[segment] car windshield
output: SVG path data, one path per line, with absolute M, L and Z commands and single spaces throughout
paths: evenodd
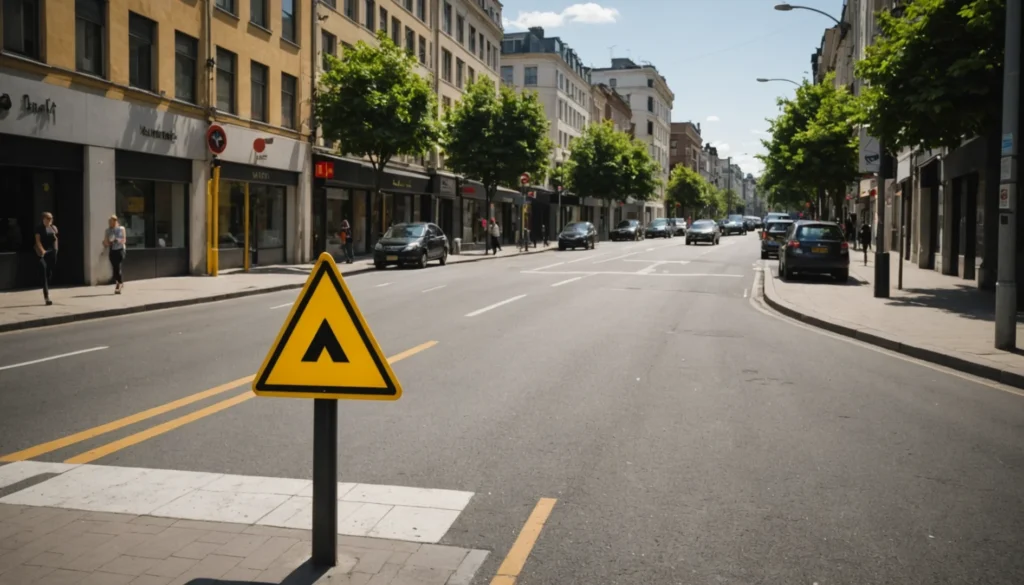
M 668 224 L 668 220 L 663 218 L 659 218 L 652 221 L 651 226 L 654 227 L 664 226 Z
M 634 222 L 629 220 L 625 220 L 620 222 L 617 226 L 617 228 L 626 228 L 634 226 Z
M 697 229 L 706 228 L 710 228 L 714 226 L 714 222 L 707 220 L 698 221 L 693 224 L 692 228 Z
M 732 215 L 727 218 L 731 221 L 735 221 L 739 222 L 743 220 L 743 217 L 739 215 Z
M 799 231 L 798 240 L 826 240 L 843 241 L 843 235 L 838 226 L 830 225 L 813 225 L 809 226 L 802 226 Z
M 566 226 L 563 231 L 568 232 L 587 232 L 587 224 L 583 223 L 575 223 Z
M 774 222 L 768 224 L 768 233 L 782 233 L 786 232 L 791 224 L 791 222 Z
M 385 234 L 383 238 L 418 238 L 423 236 L 426 230 L 426 226 L 414 224 L 398 224 L 390 227 Z

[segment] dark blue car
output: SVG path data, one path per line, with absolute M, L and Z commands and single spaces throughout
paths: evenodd
M 785 236 L 788 229 L 794 222 L 788 219 L 784 220 L 778 219 L 769 222 L 761 232 L 761 259 L 767 259 L 772 256 L 778 256 L 779 248 L 785 241 Z

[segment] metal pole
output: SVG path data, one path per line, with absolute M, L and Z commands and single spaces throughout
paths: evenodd
M 1004 64 L 1004 81 L 1000 186 L 998 249 L 998 267 L 996 287 L 995 326 L 995 348 L 1007 350 L 1016 348 L 1016 316 L 1017 310 L 1016 253 L 1017 163 L 1018 150 L 1020 81 L 1019 77 L 1021 45 L 1021 0 L 1006 0 L 1006 34 Z
M 337 476 L 338 454 L 338 409 L 336 400 L 326 399 L 314 399 L 313 475 L 312 528 L 312 561 L 314 565 L 332 567 L 337 565 Z
M 220 176 L 220 166 L 218 161 L 215 161 L 213 171 L 212 208 L 213 206 L 212 227 L 212 254 L 213 264 L 212 275 L 217 276 L 219 272 L 219 198 Z
M 251 267 L 250 226 L 250 188 L 249 183 L 245 183 L 244 192 L 244 243 L 243 272 L 249 272 Z
M 889 256 L 885 249 L 886 231 L 885 226 L 886 180 L 892 173 L 892 168 L 891 160 L 887 153 L 883 140 L 879 138 L 880 163 L 879 167 L 876 205 L 878 210 L 878 219 L 876 239 L 874 278 L 874 297 L 879 298 L 888 298 L 890 294 L 890 273 Z
M 905 234 L 905 218 L 907 214 L 906 203 L 905 197 L 901 189 L 900 206 L 899 241 L 899 252 L 898 279 L 897 288 L 902 291 L 903 287 L 903 270 L 905 246 L 904 240 Z
M 206 275 L 213 275 L 213 215 L 214 211 L 212 189 L 213 181 L 212 178 L 207 180 L 206 205 Z

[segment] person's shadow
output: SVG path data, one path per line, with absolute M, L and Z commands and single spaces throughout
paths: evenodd
M 285 578 L 279 585 L 314 585 L 320 579 L 329 572 L 332 568 L 313 565 L 312 560 L 308 559 Z M 271 583 L 263 581 L 250 581 L 224 580 L 213 578 L 198 578 L 189 581 L 185 585 L 278 585 L 277 583 Z

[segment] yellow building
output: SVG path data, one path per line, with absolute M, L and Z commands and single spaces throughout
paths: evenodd
M 116 213 L 126 228 L 129 248 L 125 269 L 127 279 L 205 272 L 206 263 L 206 184 L 216 150 L 222 177 L 219 217 L 221 269 L 243 265 L 242 226 L 248 222 L 254 263 L 300 262 L 308 259 L 310 190 L 309 108 L 313 52 L 310 4 L 295 0 L 6 0 L 2 5 L 3 34 L 0 58 L 0 192 L 0 289 L 36 284 L 37 276 L 24 263 L 32 252 L 30 236 L 42 211 L 54 212 L 63 245 L 57 281 L 101 284 L 111 276 L 100 243 L 109 215 Z M 208 129 L 221 127 L 216 144 L 208 146 Z M 249 193 L 249 222 L 244 216 L 245 193 Z

